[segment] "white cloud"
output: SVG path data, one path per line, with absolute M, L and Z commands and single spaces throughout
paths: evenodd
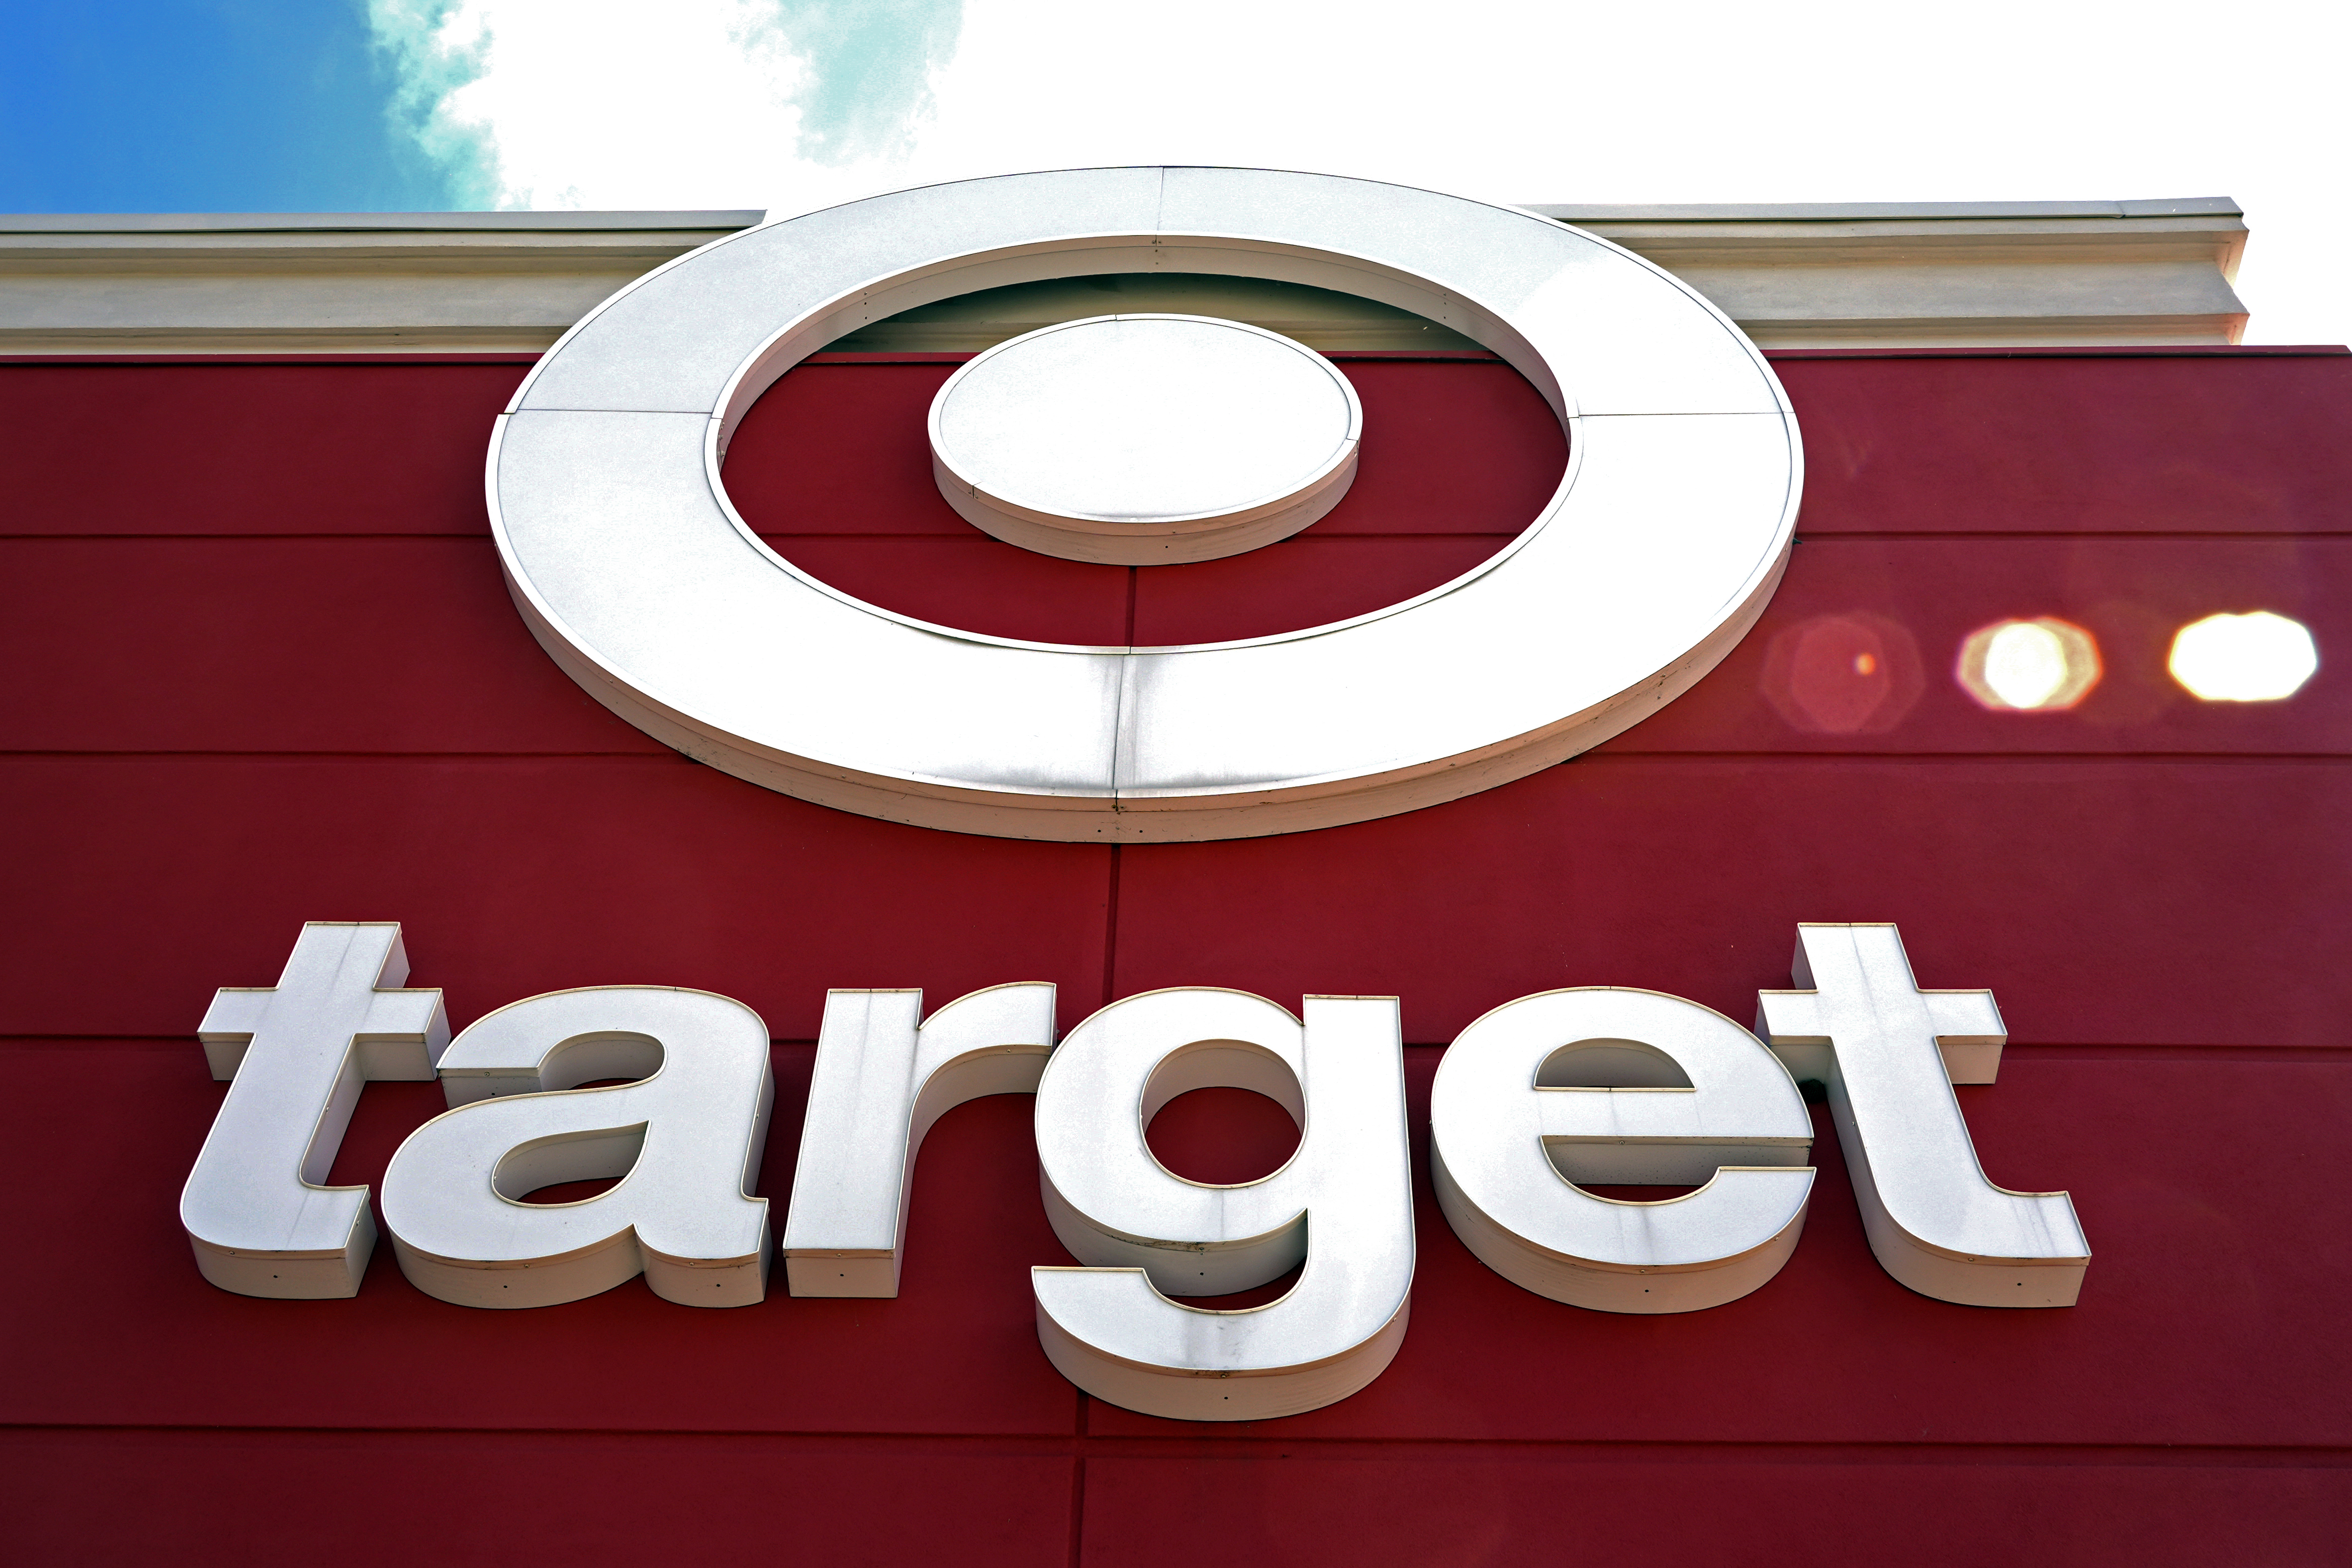
M 370 23 L 410 89 L 401 107 L 413 133 L 450 168 L 455 183 L 489 205 L 520 209 L 766 207 L 782 189 L 836 199 L 892 183 L 928 104 L 930 56 L 953 44 L 951 0 L 666 0 L 658 6 L 569 0 L 371 0 Z
M 954 0 L 673 0 L 656 7 L 540 0 L 462 0 L 409 74 L 448 128 L 472 126 L 495 151 L 499 200 L 535 205 L 810 207 L 880 188 L 1009 169 L 1164 160 L 1256 163 L 1376 174 L 1505 201 L 1783 201 L 2102 198 L 2230 195 L 2244 202 L 2255 231 L 2241 288 L 2255 312 L 2252 341 L 2342 342 L 2352 331 L 2337 274 L 2352 243 L 2335 110 L 2347 24 L 2345 7 L 1990 0 L 1961 8 L 1819 0 L 1778 8 L 1721 3 L 1393 5 L 1197 0 L 1178 8 L 1054 0 L 968 0 L 958 26 Z M 399 45 L 384 16 L 432 0 L 373 0 L 380 35 Z M 473 79 L 451 89 L 452 63 L 469 44 L 479 54 Z

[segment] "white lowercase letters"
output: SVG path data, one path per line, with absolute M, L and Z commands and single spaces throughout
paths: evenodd
M 1055 1044 L 1054 985 L 1017 982 L 968 994 L 924 1018 L 919 990 L 829 992 L 781 1250 L 793 1295 L 898 1296 L 916 1165 L 926 1132 L 950 1109 L 983 1094 L 1033 1093 L 1043 1205 L 1076 1267 L 1042 1263 L 1031 1271 L 1040 1346 L 1066 1377 L 1108 1403 L 1182 1420 L 1265 1419 L 1332 1404 L 1377 1378 L 1403 1343 L 1415 1258 L 1402 1037 L 1395 998 L 1307 996 L 1301 1017 L 1265 998 L 1214 987 L 1154 991 L 1108 1005 Z M 1892 924 L 1801 924 L 1790 990 L 1761 992 L 1755 1034 L 1695 1003 L 1649 991 L 1594 986 L 1522 996 L 1478 1018 L 1447 1049 L 1433 1089 L 1431 1173 L 1442 1212 L 1472 1254 L 1521 1288 L 1580 1308 L 1641 1314 L 1704 1310 L 1765 1287 L 1798 1246 L 1814 1177 L 1801 1081 L 1823 1085 L 1873 1252 L 1890 1275 L 1921 1295 L 1973 1306 L 2064 1307 L 2077 1300 L 2090 1253 L 2068 1195 L 2005 1191 L 1983 1174 L 1953 1084 L 1992 1083 L 2007 1034 L 1990 991 L 1921 991 Z M 763 1300 L 772 1253 L 768 1201 L 755 1195 L 773 1091 L 767 1026 L 740 1002 L 656 985 L 594 987 L 530 998 L 485 1016 L 451 1041 L 437 991 L 400 989 L 409 967 L 395 923 L 306 924 L 277 988 L 220 991 L 199 1030 L 213 1073 L 231 1084 L 182 1196 L 182 1220 L 206 1279 L 247 1295 L 326 1299 L 356 1293 L 376 1234 L 366 1188 L 323 1185 L 365 1080 L 439 1079 L 450 1110 L 411 1134 L 385 1171 L 381 1213 L 408 1280 L 439 1300 L 484 1308 L 542 1307 L 598 1293 L 642 1274 L 657 1296 L 688 1306 L 740 1307 Z M 1226 1186 L 1180 1179 L 1152 1157 L 1146 1131 L 1171 1099 L 1212 1085 L 1248 1088 L 1281 1102 L 1301 1130 L 1298 1150 L 1272 1175 Z M 1273 1282 L 1298 1270 L 1281 1299 L 1239 1310 L 1188 1304 Z M 1664 1202 L 1620 1202 L 1587 1189 L 1618 1183 L 1694 1187 Z M 572 1204 L 524 1201 L 549 1185 L 599 1177 L 614 1185 Z

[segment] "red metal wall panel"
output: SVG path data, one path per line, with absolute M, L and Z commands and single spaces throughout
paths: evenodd
M 814 1441 L 643 1433 L 544 1434 L 112 1431 L 79 1428 L 0 1432 L 0 1453 L 13 1502 L 12 1561 L 108 1568 L 127 1564 L 332 1563 L 351 1568 L 411 1568 L 419 1563 L 485 1568 L 553 1563 L 592 1568 L 746 1561 L 886 1568 L 912 1562 L 1009 1568 L 1066 1562 L 1071 1533 L 1068 1446 L 972 1443 Z
M 776 796 L 681 760 L 595 707 L 530 642 L 499 585 L 478 489 L 486 429 L 520 365 L 417 363 L 0 366 L 11 501 L 0 534 L 0 797 L 13 914 L 0 954 L 0 1037 L 16 1100 L 0 1164 L 7 1253 L 0 1531 L 17 1561 L 648 1560 L 751 1549 L 837 1562 L 1516 1561 L 2335 1562 L 2352 1552 L 2340 1145 L 2351 1106 L 2351 687 L 2334 662 L 2289 703 L 2198 704 L 2163 673 L 2170 629 L 2213 610 L 2278 609 L 2311 625 L 2328 660 L 2352 646 L 2352 357 L 2202 354 L 1784 359 L 1811 458 L 1801 545 L 1766 621 L 1698 689 L 1595 754 L 1486 795 L 1385 822 L 1267 840 L 1118 849 L 981 839 L 867 821 Z M 1485 1270 L 1422 1196 L 1413 1328 L 1394 1367 L 1354 1400 L 1285 1422 L 1209 1428 L 1135 1416 L 1077 1396 L 1035 1348 L 1024 1270 L 1063 1258 L 1042 1217 L 1023 1100 L 984 1100 L 947 1117 L 925 1149 L 901 1298 L 687 1312 L 633 1285 L 559 1310 L 471 1313 L 409 1289 L 384 1248 L 353 1301 L 257 1302 L 203 1284 L 175 1226 L 174 1195 L 220 1097 L 190 1036 L 215 986 L 269 983 L 302 919 L 402 919 L 421 984 L 445 986 L 456 1024 L 534 991 L 614 981 L 698 984 L 744 999 L 775 1032 L 781 1090 L 762 1190 L 784 1196 L 824 988 L 1055 980 L 1066 1027 L 1108 996 L 1162 984 L 1402 994 L 1417 1098 L 1452 1032 L 1509 996 L 1562 984 L 1644 984 L 1749 1016 L 1756 987 L 1782 984 L 1797 920 L 1896 919 L 1925 984 L 1992 987 L 2014 1033 L 1999 1085 L 1960 1090 L 1988 1173 L 2008 1186 L 2071 1188 L 2096 1253 L 2079 1308 L 2010 1314 L 1935 1303 L 1895 1286 L 1869 1258 L 1833 1138 L 1795 1261 L 1755 1297 L 1685 1318 L 1623 1319 L 1542 1301 Z M 1436 584 L 1504 543 L 1557 479 L 1564 450 L 1532 392 L 1496 363 L 1349 360 L 1368 409 L 1364 478 L 1323 525 L 1238 563 L 1134 572 L 1049 563 L 973 536 L 932 492 L 918 421 L 941 364 L 817 363 L 789 376 L 743 426 L 726 474 L 744 513 L 804 569 L 927 618 L 1050 640 L 1179 640 L 1304 625 Z M 1959 637 L 1992 619 L 2057 614 L 2099 637 L 2106 676 L 2072 714 L 1985 713 L 1950 679 Z M 1825 616 L 1889 623 L 1915 696 L 1854 733 L 1829 733 L 1775 684 L 1774 642 Z M 1153 1131 L 1170 1162 L 1212 1173 L 1279 1157 L 1286 1131 L 1240 1097 L 1188 1096 Z M 438 1090 L 372 1085 L 334 1177 L 370 1183 Z

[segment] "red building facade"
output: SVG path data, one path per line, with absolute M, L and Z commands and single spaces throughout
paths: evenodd
M 17 1561 L 784 1561 L 1146 1564 L 1212 1562 L 2330 1563 L 2347 1552 L 2345 1200 L 2333 1173 L 2352 1103 L 2345 910 L 2352 905 L 2352 696 L 2328 656 L 2352 643 L 2352 355 L 2329 350 L 2122 349 L 1780 351 L 1809 460 L 1797 549 L 1762 623 L 1687 696 L 1591 753 L 1494 790 L 1381 821 L 1258 839 L 1115 847 L 975 837 L 828 811 L 698 766 L 600 709 L 539 649 L 506 596 L 481 499 L 483 447 L 528 355 L 24 356 L 0 368 L 10 447 L 7 757 L 13 922 L 4 1030 L 20 1089 L 11 1169 L 7 1507 Z M 924 1144 L 898 1299 L 769 1299 L 740 1311 L 685 1311 L 634 1283 L 557 1309 L 474 1312 L 411 1289 L 385 1246 L 352 1300 L 266 1301 L 216 1291 L 194 1269 L 173 1204 L 222 1098 L 192 1034 L 216 986 L 270 984 L 304 920 L 394 920 L 455 1026 L 537 992 L 625 982 L 701 987 L 744 1001 L 771 1028 L 779 1090 L 760 1188 L 782 1211 L 826 989 L 920 985 L 930 1005 L 1007 980 L 1054 981 L 1066 1031 L 1103 1003 L 1162 985 L 1401 997 L 1419 1182 L 1412 1327 L 1395 1363 L 1353 1398 L 1286 1420 L 1207 1426 L 1133 1415 L 1075 1390 L 1039 1352 L 1026 1270 L 1066 1261 L 1041 1208 L 1026 1098 L 999 1095 L 952 1110 Z M 1514 1288 L 1461 1246 L 1427 1191 L 1426 1091 L 1447 1042 L 1489 1007 L 1559 985 L 1645 986 L 1750 1019 L 1758 990 L 1787 986 L 1796 924 L 1896 921 L 1922 986 L 1991 988 L 2011 1030 L 1998 1083 L 1957 1090 L 1988 1176 L 2006 1188 L 2070 1191 L 2095 1255 L 2077 1307 L 1998 1312 L 1916 1296 L 1874 1262 L 1822 1106 L 1810 1220 L 1792 1262 L 1757 1294 L 1704 1312 L 1651 1318 L 1579 1310 Z M 933 488 L 919 416 L 961 354 L 829 353 L 791 373 L 744 422 L 726 472 L 738 508 L 787 560 L 889 609 L 1005 637 L 1143 645 L 1256 636 L 1350 616 L 1442 583 L 1508 542 L 1559 479 L 1560 426 L 1517 372 L 1482 353 L 1339 353 L 1366 411 L 1361 476 L 1341 508 L 1296 539 L 1220 563 L 1130 569 L 1045 559 L 981 536 Z M 2288 700 L 2200 702 L 2166 668 L 2181 626 L 2260 608 L 2307 626 L 2324 663 Z M 2064 711 L 1989 710 L 1954 673 L 1969 634 L 2014 617 L 2057 617 L 2096 639 L 2099 683 Z M 1274 1168 L 1297 1135 L 1268 1100 L 1207 1089 L 1162 1112 L 1152 1146 L 1181 1175 L 1239 1182 Z M 370 1084 L 330 1180 L 375 1185 L 399 1141 L 444 1106 L 433 1084 Z

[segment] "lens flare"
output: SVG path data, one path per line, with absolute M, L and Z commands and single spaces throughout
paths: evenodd
M 1963 641 L 1956 673 L 1958 683 L 1983 707 L 1997 711 L 2062 711 L 2076 706 L 2101 679 L 2102 666 L 2096 642 L 2088 631 L 2063 620 L 2045 617 L 2009 620 L 1978 629 Z
M 2182 627 L 2174 638 L 2168 664 L 2173 678 L 2185 689 L 2203 700 L 2245 702 L 2276 700 L 2294 695 L 2317 669 L 2319 655 L 2308 628 L 2294 620 L 2264 610 L 2243 614 L 2216 614 Z
M 1844 735 L 1889 732 L 1898 726 L 1923 692 L 1926 678 L 1915 638 L 1903 626 L 1884 617 L 1859 611 L 1812 617 L 1781 631 L 1769 646 L 1760 689 L 1769 703 L 1792 728 L 1809 734 Z

